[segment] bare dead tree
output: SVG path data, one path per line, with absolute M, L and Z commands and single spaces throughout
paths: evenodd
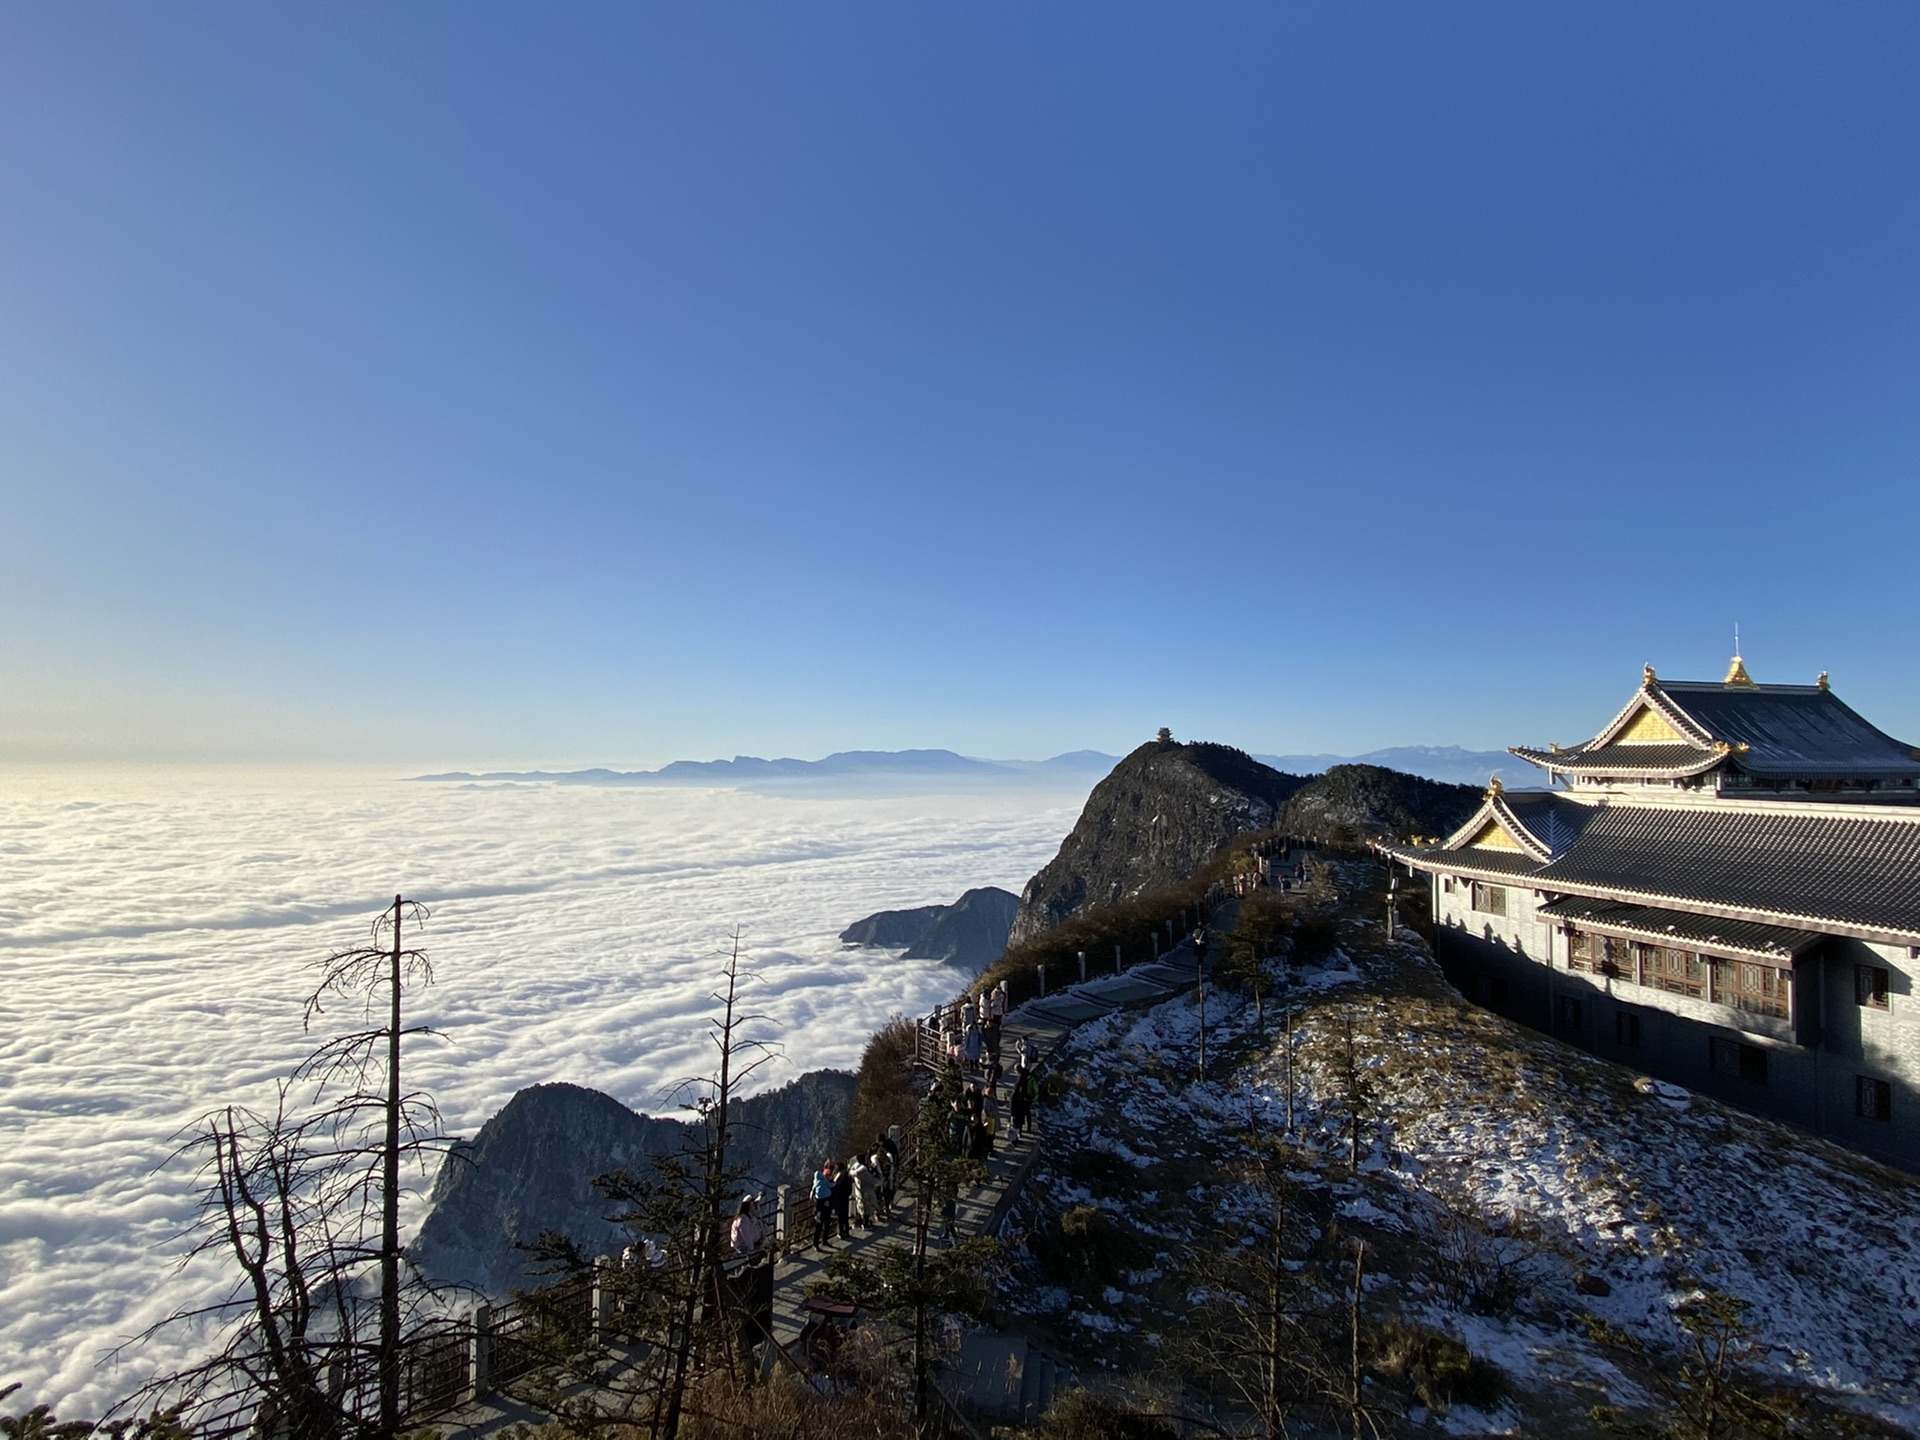
M 674 1153 L 654 1157 L 644 1173 L 620 1169 L 596 1179 L 596 1186 L 617 1208 L 610 1218 L 634 1236 L 633 1253 L 657 1258 L 603 1274 L 600 1281 L 616 1298 L 613 1330 L 629 1349 L 610 1366 L 604 1345 L 590 1345 L 557 1314 L 545 1314 L 550 1293 L 533 1291 L 518 1298 L 538 1324 L 540 1368 L 519 1390 L 571 1433 L 583 1436 L 643 1432 L 654 1440 L 673 1440 L 702 1369 L 725 1372 L 734 1382 L 743 1379 L 738 1359 L 748 1314 L 734 1292 L 739 1277 L 728 1270 L 728 1201 L 739 1194 L 745 1172 L 732 1160 L 736 1102 L 741 1086 L 779 1054 L 775 1046 L 745 1033 L 768 1018 L 742 1008 L 742 988 L 757 978 L 747 970 L 738 931 L 732 936 L 708 1025 L 715 1066 L 709 1074 L 678 1081 L 668 1092 L 690 1116 L 690 1139 Z M 554 1269 L 584 1275 L 589 1262 L 565 1236 L 547 1235 L 536 1248 Z
M 407 1265 L 398 1234 L 402 1162 L 444 1147 L 439 1113 L 429 1094 L 405 1088 L 401 1066 L 405 1039 L 435 1033 L 428 1027 L 403 1024 L 403 1000 L 408 988 L 432 984 L 434 974 L 426 953 L 403 943 L 406 922 L 423 925 L 429 912 L 396 894 L 392 906 L 373 922 L 371 944 L 336 953 L 325 962 L 320 982 L 307 1001 L 304 1022 L 309 1031 L 331 997 L 362 1001 L 366 1027 L 325 1040 L 296 1071 L 296 1078 L 312 1078 L 322 1099 L 332 1092 L 332 1101 L 317 1119 L 337 1144 L 331 1159 L 344 1183 L 341 1200 L 358 1211 L 358 1234 L 377 1224 L 378 1312 L 374 1346 L 378 1383 L 378 1434 L 395 1435 L 400 1427 L 400 1352 L 402 1332 L 402 1269 Z
M 695 1323 L 695 1302 L 705 1298 L 724 1338 L 732 1329 L 722 1267 L 726 1243 L 726 1201 L 739 1176 L 728 1161 L 732 1138 L 731 1108 L 737 1088 L 773 1058 L 776 1052 L 766 1042 L 742 1038 L 742 1029 L 767 1017 L 743 1013 L 739 1007 L 740 985 L 743 979 L 740 931 L 733 932 L 721 991 L 711 996 L 721 1012 L 709 1022 L 709 1039 L 716 1052 L 716 1069 L 711 1076 L 684 1080 L 679 1088 L 692 1096 L 704 1129 L 704 1171 L 697 1213 L 693 1270 L 673 1351 L 673 1366 L 658 1434 L 661 1440 L 676 1440 L 690 1370 L 699 1341 Z M 726 1361 L 731 1366 L 733 1346 L 725 1344 Z
M 229 1428 L 247 1421 L 285 1440 L 388 1440 L 402 1429 L 401 1354 L 405 1335 L 433 1303 L 432 1289 L 407 1263 L 398 1234 L 403 1168 L 445 1148 L 432 1099 L 403 1084 L 404 1041 L 433 1032 L 403 1023 L 408 990 L 432 981 L 426 954 L 405 944 L 402 926 L 424 923 L 427 911 L 398 897 L 373 923 L 372 943 L 329 956 L 303 1011 L 306 1029 L 338 998 L 362 1002 L 365 1027 L 324 1039 L 278 1088 L 271 1113 L 231 1104 L 212 1110 L 191 1128 L 173 1158 L 193 1161 L 203 1190 L 183 1265 L 201 1256 L 222 1256 L 236 1272 L 232 1288 L 217 1301 L 177 1311 L 145 1334 L 171 1326 L 213 1324 L 225 1332 L 221 1345 L 206 1359 L 143 1386 L 127 1404 L 165 1403 L 198 1428 Z M 372 1370 L 377 1399 L 373 1414 L 361 1413 L 359 1377 Z

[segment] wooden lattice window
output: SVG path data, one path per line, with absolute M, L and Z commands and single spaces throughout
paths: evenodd
M 1863 1007 L 1883 1010 L 1889 1008 L 1889 970 L 1884 967 L 1856 964 L 1854 970 L 1856 985 L 1856 1003 Z
M 1641 983 L 1648 986 L 1696 998 L 1705 998 L 1708 975 L 1708 967 L 1696 952 L 1673 947 L 1640 944 L 1637 948 Z
M 1603 957 L 1601 938 L 1585 932 L 1568 930 L 1568 969 L 1575 971 L 1593 972 L 1597 970 Z
M 1616 1012 L 1616 1041 L 1621 1047 L 1637 1049 L 1641 1046 L 1641 1018 L 1638 1014 L 1622 1010 Z
M 1714 959 L 1713 964 L 1713 1000 L 1747 1012 L 1785 1019 L 1790 1017 L 1791 971 L 1767 964 L 1743 960 Z
M 1508 915 L 1507 900 L 1507 889 L 1503 886 L 1474 882 L 1472 893 L 1472 907 L 1475 912 L 1503 916 Z

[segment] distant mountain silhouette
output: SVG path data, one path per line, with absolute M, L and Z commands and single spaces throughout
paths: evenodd
M 816 761 L 783 758 L 770 760 L 752 756 L 737 756 L 730 760 L 673 762 L 657 770 L 621 771 L 603 767 L 571 771 L 453 772 L 414 777 L 424 781 L 544 782 L 553 784 L 662 786 L 678 784 L 712 786 L 863 776 L 919 776 L 1006 777 L 1055 766 L 1055 761 L 1002 763 L 972 759 L 944 749 L 838 752 Z
M 655 770 L 624 770 L 602 767 L 565 771 L 449 772 L 413 777 L 424 782 L 532 783 L 602 786 L 773 786 L 810 781 L 906 778 L 973 780 L 1012 780 L 1024 777 L 1063 781 L 1096 779 L 1110 773 L 1120 758 L 1095 750 L 1078 750 L 1042 760 L 990 760 L 967 757 L 947 749 L 917 749 L 898 751 L 844 751 L 816 760 L 746 756 L 707 761 L 678 760 Z M 1285 773 L 1311 776 L 1345 764 L 1375 765 L 1442 782 L 1483 785 L 1496 774 L 1512 789 L 1537 784 L 1537 771 L 1504 751 L 1478 752 L 1455 746 L 1402 746 L 1351 756 L 1331 754 L 1256 755 L 1252 758 Z
M 1321 773 L 1341 765 L 1359 764 L 1381 767 L 1445 783 L 1477 785 L 1484 788 L 1490 777 L 1497 775 L 1509 788 L 1523 788 L 1538 785 L 1538 770 L 1504 751 L 1483 752 L 1467 750 L 1458 746 L 1404 746 L 1388 748 L 1353 756 L 1327 754 L 1255 755 L 1255 759 L 1282 771 L 1300 774 Z

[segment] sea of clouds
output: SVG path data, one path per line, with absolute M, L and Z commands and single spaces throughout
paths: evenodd
M 179 1332 L 107 1357 L 155 1321 L 224 1287 L 217 1271 L 177 1265 L 194 1200 L 193 1176 L 167 1158 L 181 1129 L 217 1103 L 262 1102 L 312 1044 L 300 1021 L 315 961 L 365 940 L 372 915 L 399 890 L 433 908 L 422 938 L 439 976 L 413 1013 L 447 1037 L 419 1046 L 411 1077 L 438 1098 L 449 1134 L 471 1134 L 520 1087 L 560 1079 L 598 1088 L 639 1109 L 668 1114 L 673 1081 L 708 1070 L 705 1023 L 723 954 L 736 925 L 757 978 L 748 998 L 783 1044 L 784 1057 L 756 1078 L 771 1087 L 818 1066 L 853 1067 L 869 1032 L 893 1013 L 919 1013 L 954 994 L 964 977 L 943 965 L 842 948 L 837 931 L 873 910 L 953 900 L 975 884 L 1016 889 L 1053 854 L 1084 800 L 1084 788 L 1003 783 L 931 794 L 444 785 L 360 775 L 117 770 L 0 771 L 0 1386 L 22 1382 L 5 1408 L 50 1402 L 65 1416 L 96 1415 L 152 1373 L 186 1362 L 205 1338 Z

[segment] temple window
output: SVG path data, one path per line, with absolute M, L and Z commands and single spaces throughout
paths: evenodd
M 1717 1073 L 1734 1077 L 1751 1084 L 1763 1085 L 1767 1083 L 1768 1061 L 1767 1052 L 1760 1047 L 1718 1038 L 1709 1038 L 1708 1045 L 1710 1067 Z
M 1705 998 L 1709 969 L 1695 951 L 1655 945 L 1635 945 L 1639 969 L 1640 984 L 1695 998 Z
M 1713 1000 L 1743 1011 L 1785 1019 L 1790 1017 L 1790 972 L 1774 966 L 1755 962 L 1714 959 L 1712 963 L 1713 975 Z
M 1569 970 L 1591 972 L 1595 970 L 1600 958 L 1600 938 L 1584 932 L 1568 930 L 1568 966 Z
M 1472 891 L 1472 908 L 1475 912 L 1503 916 L 1508 915 L 1506 887 L 1475 882 Z
M 1891 1122 L 1892 1090 L 1890 1082 L 1872 1077 L 1856 1075 L 1856 1112 L 1860 1117 L 1879 1122 Z
M 1854 968 L 1856 997 L 1856 1003 L 1862 1007 L 1885 1010 L 1889 1008 L 1889 970 L 1883 967 L 1856 964 Z

